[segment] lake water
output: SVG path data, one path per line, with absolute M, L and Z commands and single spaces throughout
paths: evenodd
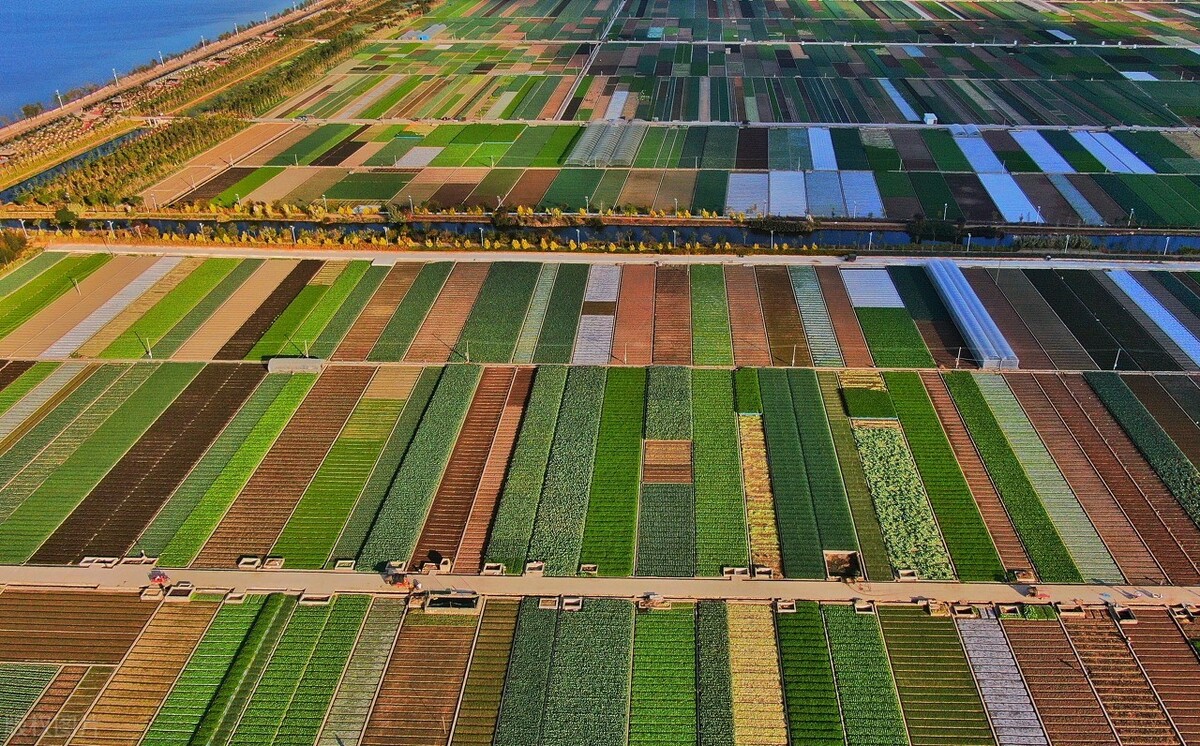
M 159 52 L 166 56 L 184 51 L 202 39 L 213 39 L 239 25 L 262 20 L 264 14 L 273 15 L 291 6 L 294 0 L 0 0 L 0 116 L 14 114 L 26 103 L 40 101 L 51 107 L 56 90 L 63 91 L 90 83 L 111 81 L 114 67 L 120 74 L 157 58 Z

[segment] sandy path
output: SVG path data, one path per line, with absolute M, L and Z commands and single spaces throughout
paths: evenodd
M 68 291 L 0 342 L 0 356 L 25 358 L 38 356 L 65 334 L 74 328 L 118 292 L 155 263 L 156 256 L 116 256 L 78 284 L 78 292 Z
M 179 360 L 212 360 L 216 354 L 271 293 L 282 280 L 297 266 L 298 262 L 290 260 L 280 261 L 266 261 L 197 330 L 178 350 L 173 358 Z

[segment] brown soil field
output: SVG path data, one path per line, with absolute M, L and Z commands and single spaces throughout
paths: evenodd
M 1074 336 L 1020 270 L 1005 270 L 989 273 L 1011 306 L 1017 313 L 1056 367 L 1063 369 L 1086 370 L 1095 368 L 1096 364 Z
M 838 269 L 831 267 L 818 267 L 816 271 L 819 283 L 845 365 L 851 368 L 863 368 L 873 366 L 873 361 Z
M 1175 726 L 1186 743 L 1200 743 L 1200 663 L 1187 640 L 1167 610 L 1160 608 L 1138 609 L 1136 624 L 1128 625 L 1124 630 L 1133 651 Z
M 369 354 L 419 273 L 422 265 L 415 263 L 398 263 L 392 267 L 363 309 L 333 354 L 332 359 L 339 361 L 364 361 Z
M 612 351 L 612 361 L 627 365 L 645 366 L 651 364 L 653 349 L 655 286 L 655 267 L 651 265 L 626 265 L 622 268 L 616 313 Z
M 1039 370 L 1051 368 L 1053 364 L 1023 320 L 994 282 L 991 275 L 984 268 L 967 268 L 963 270 L 964 275 L 1016 354 L 1022 368 Z
M 157 601 L 140 601 L 135 593 L 60 589 L 51 591 L 7 589 L 0 593 L 0 662 L 39 662 L 73 664 L 115 664 L 120 662 L 159 605 Z
M 458 262 L 454 266 L 443 287 L 419 329 L 404 358 L 404 362 L 423 363 L 443 363 L 451 360 L 452 356 L 460 360 L 464 359 L 465 351 L 456 350 L 458 339 L 490 269 L 490 262 Z
M 653 363 L 657 365 L 690 365 L 692 348 L 692 323 L 689 273 L 686 268 L 664 266 L 657 269 L 656 276 L 654 322 Z
M 215 357 L 222 360 L 240 360 L 246 358 L 257 343 L 305 287 L 322 266 L 321 260 L 302 260 L 276 287 L 221 348 Z
M 742 265 L 729 265 L 724 268 L 735 362 L 737 366 L 771 366 L 771 357 L 753 268 Z
M 757 267 L 755 271 L 770 348 L 773 365 L 792 366 L 811 366 L 812 362 L 787 267 Z

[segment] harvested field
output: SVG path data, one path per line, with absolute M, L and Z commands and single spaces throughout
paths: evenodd
M 80 725 L 78 734 L 69 742 L 73 746 L 82 746 L 95 744 L 137 746 L 218 609 L 219 603 L 193 602 L 164 604 L 151 620 Z
M 388 272 L 333 354 L 332 359 L 339 361 L 364 361 L 376 344 L 388 323 L 419 273 L 422 265 L 414 263 L 396 263 Z
M 263 263 L 243 282 L 228 297 L 178 348 L 173 356 L 177 359 L 192 360 L 203 360 L 214 359 L 217 354 L 272 293 L 275 289 L 300 263 L 292 260 L 270 260 Z
M 51 591 L 7 589 L 0 594 L 0 662 L 54 662 L 66 664 L 115 664 L 121 661 L 158 607 L 158 602 L 141 601 L 132 593 L 63 590 Z
M 454 555 L 454 571 L 460 573 L 477 573 L 481 569 L 484 550 L 499 502 L 515 447 L 524 411 L 532 389 L 535 369 L 530 367 L 521 367 L 516 370 L 482 474 L 458 548 Z
M 655 312 L 655 267 L 648 265 L 627 265 L 622 268 L 612 345 L 612 361 L 625 365 L 649 365 L 652 359 Z M 584 313 L 590 313 L 585 307 Z
M 457 349 L 458 339 L 490 269 L 490 262 L 462 262 L 455 265 L 404 356 L 404 362 L 427 363 L 443 363 L 455 358 L 462 360 L 466 358 L 467 351 Z
M 1168 611 L 1160 608 L 1138 609 L 1136 624 L 1128 625 L 1124 630 L 1134 654 L 1170 717 L 1173 725 L 1186 744 L 1200 741 L 1200 660 Z
M 89 670 L 88 666 L 64 666 L 59 671 L 33 707 L 5 742 L 6 746 L 35 746 L 50 727 Z
M 1158 382 L 1153 376 L 1128 376 L 1123 379 L 1139 400 L 1193 464 L 1200 464 L 1200 428 Z
M 754 271 L 750 266 L 728 265 L 724 267 L 726 290 L 728 296 L 730 325 L 732 334 L 735 364 L 739 366 L 771 366 L 771 357 Z
M 1166 584 L 1166 577 L 1097 472 L 1093 463 L 1032 375 L 1008 373 L 1005 379 L 1072 490 L 1127 580 L 1132 583 Z
M 1200 532 L 1176 504 L 1174 511 L 1161 515 L 1147 497 L 1156 486 L 1160 492 L 1166 489 L 1152 475 L 1146 474 L 1144 480 L 1136 480 L 1117 452 L 1121 450 L 1144 470 L 1150 469 L 1105 409 L 1101 406 L 1083 380 L 1076 378 L 1067 379 L 1051 374 L 1037 374 L 1036 380 L 1103 480 L 1105 484 L 1154 556 L 1170 582 L 1188 584 L 1199 581 L 1198 566 L 1189 552 L 1189 547 L 1200 547 Z M 1101 427 L 1108 431 L 1108 436 L 1101 432 Z M 1074 386 L 1079 386 L 1077 399 Z
M 129 451 L 34 554 L 30 561 L 36 564 L 75 563 L 88 556 L 121 557 L 128 552 L 146 525 L 175 490 L 212 442 L 248 398 L 266 373 L 261 367 L 250 365 L 211 365 L 202 370 Z
M 452 451 L 410 562 L 410 567 L 418 568 L 425 562 L 439 563 L 444 559 L 453 559 L 462 539 L 471 510 L 514 380 L 516 369 L 508 367 L 489 367 L 484 369 L 458 438 Z
M 363 393 L 375 371 L 370 368 L 337 368 L 321 376 L 311 390 L 193 562 L 196 567 L 232 567 L 244 556 L 265 556 L 271 549 L 322 460 Z
M 442 616 L 413 612 L 407 615 L 383 679 L 364 733 L 359 743 L 363 746 L 446 746 L 468 666 L 478 618 L 471 616 Z
M 691 484 L 693 480 L 692 471 L 692 442 L 688 440 L 645 440 L 644 445 L 642 472 L 642 481 L 647 484 L 658 483 Z
M 990 274 L 996 284 L 1056 367 L 1065 370 L 1083 370 L 1094 369 L 1097 364 L 1055 312 L 1033 286 L 1023 272 L 1016 270 L 1002 270 Z
M 769 344 L 772 365 L 787 366 L 811 366 L 812 362 L 803 327 L 793 293 L 790 277 L 785 267 L 757 267 L 755 272 Z
M 1009 302 L 986 269 L 980 268 L 964 268 L 963 273 L 991 317 L 1017 355 L 1022 368 L 1038 370 L 1053 367 L 1053 363 L 1018 313 Z
M 843 282 L 839 271 L 832 267 L 818 267 L 816 271 L 819 283 L 845 365 L 851 368 L 872 367 L 873 360 Z
M 1081 663 L 1122 744 L 1136 746 L 1164 746 L 1181 743 L 1163 708 L 1127 642 L 1106 610 L 1090 609 L 1087 618 L 1064 618 L 1063 623 Z
M 1005 619 L 1002 625 L 1046 731 L 1053 744 L 1071 746 L 1090 746 L 1094 744 L 1108 744 L 1115 746 L 1118 742 L 1108 720 L 1060 623 L 1056 620 L 1023 620 Z
M 689 271 L 683 267 L 661 267 L 656 270 L 655 278 L 653 358 L 654 365 L 690 365 L 692 361 L 692 328 Z
M 321 267 L 321 262 L 317 260 L 303 260 L 284 278 L 253 312 L 213 357 L 220 360 L 238 360 L 246 358 L 259 340 L 295 299 Z

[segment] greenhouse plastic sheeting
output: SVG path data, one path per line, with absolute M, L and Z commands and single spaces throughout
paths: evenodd
M 949 259 L 930 260 L 926 265 L 926 270 L 943 302 L 949 311 L 973 355 L 982 368 L 1016 368 L 1020 364 L 1017 356 L 961 271 L 957 264 Z
M 749 215 L 764 215 L 768 212 L 769 180 L 768 175 L 764 173 L 731 173 L 728 180 L 725 210 L 727 214 L 742 213 Z
M 1155 172 L 1113 138 L 1105 133 L 1079 132 L 1072 132 L 1072 137 L 1078 142 L 1109 171 L 1115 173 L 1134 173 L 1151 174 Z
M 809 211 L 812 215 L 820 217 L 841 217 L 846 215 L 846 205 L 843 197 L 841 182 L 837 171 L 814 171 L 806 174 L 808 205 Z
M 1008 174 L 980 173 L 978 177 L 1005 221 L 1012 223 L 1045 223 L 1035 206 L 1021 190 L 1013 177 Z
M 1112 135 L 1106 132 L 1093 133 L 1094 139 L 1123 163 L 1130 173 L 1141 174 L 1155 174 L 1154 170 Z
M 807 203 L 804 174 L 799 171 L 772 171 L 769 175 L 769 211 L 771 215 L 790 217 L 801 217 L 807 215 Z
M 610 361 L 615 317 L 610 315 L 581 315 L 571 361 L 572 365 L 607 365 Z
M 1146 313 L 1163 332 L 1196 364 L 1200 366 L 1200 341 L 1131 274 L 1126 270 L 1108 270 L 1108 275 L 1114 282 L 1142 311 Z
M 1020 145 L 1042 171 L 1049 174 L 1075 173 L 1075 169 L 1049 144 L 1039 132 L 1032 130 L 1011 130 L 1010 135 Z
M 830 132 L 828 128 L 815 127 L 808 130 L 809 136 L 809 142 L 812 154 L 813 169 L 820 171 L 830 171 L 837 170 L 838 166 Z
M 840 175 L 842 187 L 848 213 L 852 218 L 881 218 L 885 217 L 884 205 L 873 173 L 869 171 L 841 171 Z
M 1084 224 L 1101 226 L 1106 224 L 1102 216 L 1090 203 L 1086 198 L 1064 174 L 1051 174 L 1047 177 L 1080 217 Z
M 918 122 L 922 119 L 903 97 L 891 80 L 884 78 L 878 79 L 880 85 L 890 98 L 907 122 Z
M 841 276 L 851 302 L 853 306 L 867 308 L 904 308 L 904 304 L 886 269 L 841 269 Z
M 973 170 L 979 173 L 1007 173 L 1007 169 L 976 130 L 973 134 L 953 134 L 953 139 L 965 155 Z

